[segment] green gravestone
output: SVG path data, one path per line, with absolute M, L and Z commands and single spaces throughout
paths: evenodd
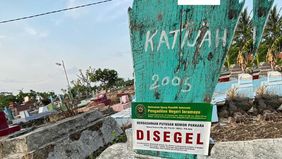
M 269 16 L 269 14 L 274 2 L 274 0 L 253 0 L 253 26 L 254 30 L 253 34 L 254 44 L 254 54 L 256 53 L 259 47 L 263 34 L 264 29 Z
M 209 103 L 212 96 L 219 77 L 221 68 L 228 50 L 232 42 L 235 28 L 245 1 L 239 2 L 239 0 L 221 0 L 221 5 L 217 6 L 177 6 L 177 0 L 135 0 L 132 9 L 129 9 L 131 42 L 135 76 L 135 82 L 136 102 L 157 102 L 186 103 Z M 139 153 L 155 156 L 178 159 L 185 158 L 195 158 L 195 155 L 149 151 L 139 151 Z

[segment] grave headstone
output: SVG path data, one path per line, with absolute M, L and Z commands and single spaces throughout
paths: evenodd
M 221 5 L 217 6 L 181 6 L 177 5 L 177 0 L 164 1 L 152 0 L 135 0 L 133 4 L 133 8 L 129 10 L 131 37 L 131 43 L 134 65 L 135 80 L 136 102 L 163 103 L 210 103 L 214 90 L 219 78 L 221 68 L 223 64 L 225 57 L 233 39 L 234 31 L 244 4 L 236 0 L 221 0 Z M 182 158 L 193 158 L 196 156 L 177 152 L 138 151 L 140 153 L 149 155 L 175 159 Z
M 0 130 L 6 129 L 9 128 L 8 124 L 6 120 L 6 118 L 4 112 L 0 112 Z
M 39 112 L 37 113 L 42 113 L 49 112 L 49 111 L 47 106 L 42 106 L 44 107 L 39 107 Z
M 4 112 L 0 112 L 0 137 L 9 135 L 10 134 L 20 130 L 21 129 L 20 126 L 15 126 L 9 127 L 9 126 L 6 119 L 5 114 Z
M 30 115 L 28 111 L 22 111 L 19 113 L 22 120 L 23 119 L 30 117 Z
M 128 102 L 130 102 L 129 95 L 128 93 L 120 93 L 116 95 L 118 96 L 120 100 L 120 104 L 130 103 Z
M 177 0 L 164 1 L 154 0 L 135 0 L 132 9 L 129 9 L 131 40 L 131 44 L 133 56 L 135 79 L 136 102 L 159 103 L 210 103 L 225 57 L 233 39 L 235 28 L 245 1 L 231 0 L 221 0 L 219 6 L 183 6 L 177 5 Z M 255 0 L 255 7 L 254 15 L 256 18 L 254 23 L 256 34 L 255 47 L 259 44 L 264 26 L 268 13 L 268 0 Z M 187 154 L 181 154 L 175 151 L 171 152 L 164 151 L 160 152 L 154 151 L 139 151 L 144 154 L 168 158 L 195 158 L 195 156 Z M 243 78 L 238 85 L 241 89 L 250 87 L 250 82 L 245 82 Z M 147 111 L 140 104 L 139 114 Z M 249 91 L 248 96 L 253 96 L 253 91 Z
M 266 87 L 266 91 L 268 94 L 272 94 L 282 96 L 282 74 L 280 72 L 276 71 L 269 71 L 267 77 L 267 81 L 263 82 L 262 81 L 262 85 Z
M 239 74 L 238 77 L 238 82 L 237 84 L 233 84 L 232 87 L 235 88 L 233 87 L 237 88 L 237 95 L 241 97 L 255 98 L 254 97 L 253 83 L 253 79 L 252 75 L 248 74 Z
M 7 107 L 4 108 L 4 114 L 5 112 L 6 116 L 10 122 L 11 121 L 14 120 L 14 117 L 11 109 Z

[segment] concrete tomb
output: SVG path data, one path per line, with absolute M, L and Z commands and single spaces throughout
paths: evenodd
M 14 117 L 11 109 L 7 107 L 5 107 L 4 110 L 4 112 L 9 121 L 15 120 L 14 119 Z
M 121 93 L 116 95 L 120 98 L 120 103 L 122 104 L 129 103 L 130 102 L 129 95 L 128 93 Z
M 28 111 L 22 111 L 19 113 L 21 118 L 23 119 L 31 116 L 30 115 L 28 112 Z
M 267 81 L 262 82 L 262 86 L 265 86 L 266 87 L 266 91 L 268 94 L 272 94 L 282 96 L 282 74 L 280 72 L 276 71 L 271 71 L 267 73 Z
M 39 112 L 37 113 L 42 113 L 49 112 L 49 111 L 47 106 L 42 106 L 44 107 L 39 107 Z
M 239 89 L 237 91 L 237 95 L 239 96 L 251 98 L 255 98 L 254 97 L 253 82 L 252 75 L 248 74 L 239 74 L 238 77 L 238 83 L 236 84 L 231 85 L 233 86 L 231 87 Z
M 15 126 L 9 127 L 9 126 L 6 119 L 5 114 L 4 112 L 0 112 L 0 137 L 5 136 L 6 136 L 20 130 L 21 129 L 20 126 Z

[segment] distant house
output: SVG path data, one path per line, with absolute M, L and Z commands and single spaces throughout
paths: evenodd
M 14 116 L 18 116 L 21 111 L 27 111 L 32 110 L 30 109 L 34 106 L 32 101 L 28 101 L 21 104 L 18 104 L 14 102 L 10 102 L 9 107 L 12 111 Z

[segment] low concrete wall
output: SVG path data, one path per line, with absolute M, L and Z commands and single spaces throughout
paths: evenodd
M 110 117 L 105 117 L 98 111 L 94 111 L 82 114 L 77 116 L 60 121 L 54 124 L 39 128 L 31 132 L 11 139 L 5 138 L 0 140 L 0 158 L 30 158 L 43 159 L 47 158 L 54 159 L 74 158 L 74 159 L 87 157 L 97 150 L 109 144 L 122 134 L 123 132 L 114 119 Z
M 282 157 L 282 138 L 277 138 L 279 139 L 261 139 L 249 141 L 244 141 L 224 142 L 220 142 L 215 144 L 211 151 L 211 156 L 207 157 L 202 157 L 205 159 L 281 159 Z

